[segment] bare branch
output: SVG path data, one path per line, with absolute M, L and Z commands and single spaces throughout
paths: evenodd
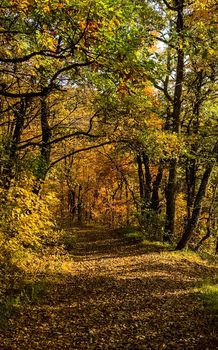
M 114 144 L 112 143 L 118 142 L 115 140 L 113 141 L 107 141 L 103 143 L 96 145 L 91 146 L 84 148 L 76 150 L 74 150 L 52 162 L 48 168 L 48 170 L 55 165 L 61 161 L 65 159 L 78 153 L 84 152 L 87 151 L 101 147 L 105 145 Z

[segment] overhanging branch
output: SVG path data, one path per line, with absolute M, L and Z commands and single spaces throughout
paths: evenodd
M 118 142 L 115 140 L 111 141 L 107 141 L 103 143 L 96 145 L 94 145 L 80 149 L 74 150 L 63 156 L 50 163 L 50 167 L 49 165 L 48 170 L 61 161 L 65 159 L 78 153 L 84 152 L 87 151 L 101 147 L 107 145 L 112 144 Z

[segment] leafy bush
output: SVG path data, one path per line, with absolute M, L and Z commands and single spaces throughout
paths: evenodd
M 32 192 L 33 184 L 33 180 L 24 179 L 19 186 L 11 186 L 9 191 L 0 190 L 1 205 L 0 206 L 0 259 L 1 263 L 0 268 L 0 301 L 3 300 L 6 293 L 9 295 L 12 291 L 21 288 L 18 286 L 22 281 L 28 264 L 31 265 L 31 259 L 34 260 L 36 254 L 41 254 L 46 247 L 58 245 L 62 232 L 57 230 L 51 210 L 52 205 L 56 199 L 52 194 L 44 195 L 43 199 Z M 24 187 L 25 180 L 25 189 Z
M 164 222 L 163 218 L 160 214 L 155 211 L 151 209 L 145 209 L 143 215 L 144 216 L 140 218 L 141 228 L 145 238 L 151 241 L 162 241 L 163 235 L 164 226 Z
M 137 231 L 135 232 L 127 233 L 125 236 L 127 240 L 131 243 L 139 243 L 143 241 L 144 240 L 144 236 L 142 232 Z
M 61 241 L 61 242 L 66 250 L 70 252 L 72 250 L 76 247 L 76 236 L 71 233 L 68 231 L 66 231 L 63 235 Z

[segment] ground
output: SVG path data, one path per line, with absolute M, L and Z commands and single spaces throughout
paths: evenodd
M 128 243 L 125 239 L 113 231 L 100 228 L 96 229 L 81 229 L 77 231 L 78 241 L 77 246 L 72 255 L 71 267 L 64 276 L 55 273 L 43 298 L 28 305 L 19 306 L 10 321 L 9 327 L 0 336 L 0 350 L 7 350 L 53 350 L 80 350 L 93 349 L 116 350 L 127 349 L 131 350 L 148 349 L 200 349 L 218 349 L 218 338 L 216 332 L 216 327 L 209 313 L 204 309 L 200 298 L 194 287 L 204 279 L 213 277 L 217 272 L 217 268 L 198 261 L 192 261 L 175 253 L 163 252 L 161 248 Z

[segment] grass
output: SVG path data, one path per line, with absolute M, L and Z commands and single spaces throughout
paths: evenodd
M 123 230 L 122 234 L 124 234 L 125 238 L 130 242 L 135 243 L 139 243 L 143 244 L 147 250 L 151 250 L 160 249 L 164 251 L 171 256 L 174 256 L 175 258 L 188 260 L 188 261 L 197 263 L 205 265 L 217 265 L 218 257 L 207 253 L 203 253 L 195 252 L 189 249 L 180 251 L 173 251 L 173 246 L 159 241 L 151 241 L 144 239 L 143 233 L 139 231 L 133 229 L 131 230 Z M 213 280 L 208 280 L 204 281 L 202 285 L 194 290 L 199 293 L 203 304 L 206 309 L 210 311 L 214 318 L 216 323 L 218 321 L 218 277 Z
M 139 243 L 143 242 L 144 238 L 143 233 L 139 231 L 134 231 L 136 232 L 130 232 L 125 234 L 125 237 L 128 242 L 133 243 Z
M 22 305 L 27 304 L 33 303 L 40 302 L 43 298 L 47 289 L 47 284 L 43 280 L 39 281 L 25 281 L 21 288 L 15 292 L 11 295 L 4 298 L 5 299 L 0 302 L 0 329 L 4 329 L 8 327 L 8 322 L 12 314 L 15 312 L 16 308 Z
M 190 249 L 181 250 L 177 251 L 173 251 L 173 247 L 170 248 L 172 248 L 172 252 L 171 252 L 175 258 L 181 259 L 182 258 L 187 260 L 191 262 L 194 262 L 205 265 L 217 265 L 218 263 L 218 256 L 213 255 L 208 253 L 196 252 Z
M 216 322 L 218 322 L 218 279 L 212 281 L 210 279 L 209 281 L 205 281 L 202 286 L 198 288 L 198 291 L 200 294 L 204 307 L 210 311 L 213 315 L 215 318 Z
M 15 266 L 12 270 L 4 269 L 1 271 L 1 275 L 6 275 L 7 279 L 3 290 L 2 281 L 0 281 L 0 329 L 4 329 L 8 327 L 8 321 L 10 318 L 19 307 L 26 304 L 39 303 L 43 300 L 48 292 L 48 289 L 50 285 L 59 274 L 67 275 L 72 266 L 72 262 L 69 257 L 67 249 L 70 251 L 75 244 L 74 236 L 70 235 L 69 240 L 64 241 L 64 249 L 60 247 L 61 248 L 48 247 L 43 253 L 45 254 L 38 254 L 30 253 L 23 257 L 19 267 Z M 14 272 L 19 271 L 19 274 Z M 10 285 L 14 286 L 11 289 Z
M 11 314 L 12 314 L 14 307 L 14 300 L 11 299 L 11 298 L 6 301 L 4 301 L 0 302 L 0 330 L 8 327 L 8 322 Z
M 171 244 L 160 241 L 150 241 L 146 239 L 145 240 L 144 238 L 142 243 L 148 250 L 153 249 L 155 250 L 155 248 L 159 250 L 161 249 L 161 250 L 169 252 L 168 251 L 172 252 L 171 251 L 173 250 L 173 246 Z
M 164 250 L 166 251 L 173 250 L 173 248 L 170 244 L 166 243 L 156 240 L 151 240 L 145 239 L 145 234 L 141 231 L 136 228 L 126 228 L 118 231 L 123 235 L 124 235 L 125 239 L 131 243 L 141 243 L 144 247 L 145 245 L 146 250 L 150 251 L 151 250 L 152 251 L 156 249 L 159 250 Z

